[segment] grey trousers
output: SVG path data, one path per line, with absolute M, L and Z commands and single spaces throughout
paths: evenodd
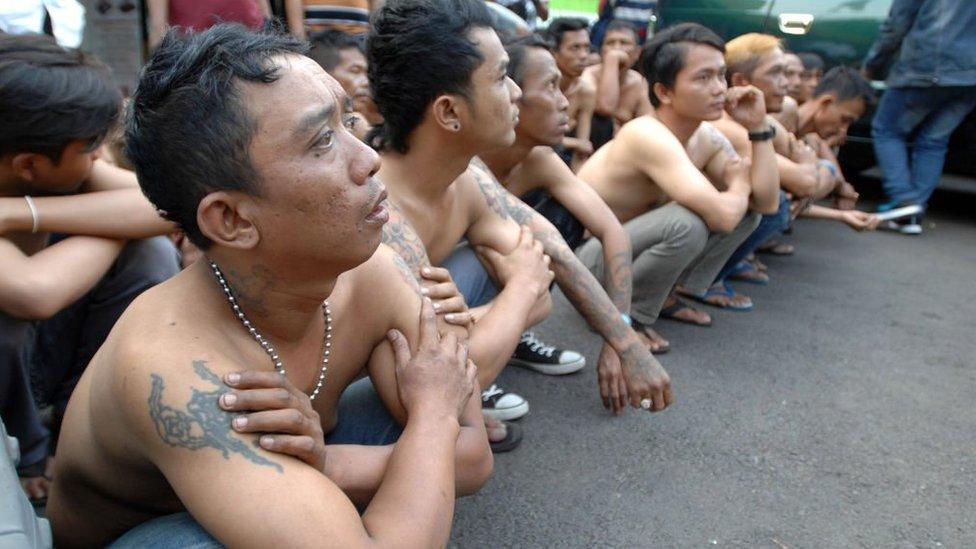
M 702 218 L 679 204 L 673 202 L 649 211 L 625 223 L 624 228 L 630 237 L 633 251 L 633 291 L 631 316 L 643 324 L 653 324 L 672 288 L 678 281 L 691 292 L 702 294 L 712 285 L 725 262 L 742 242 L 753 232 L 760 220 L 759 214 L 749 212 L 730 234 L 711 233 Z M 603 276 L 603 253 L 600 241 L 593 237 L 576 252 L 582 261 L 598 279 Z

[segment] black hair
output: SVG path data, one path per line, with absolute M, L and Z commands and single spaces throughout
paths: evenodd
M 125 133 L 126 155 L 133 163 L 143 192 L 165 217 L 175 222 L 198 247 L 206 250 L 212 242 L 202 234 L 196 221 L 199 202 L 206 194 L 218 190 L 234 190 L 259 195 L 258 177 L 247 152 L 256 127 L 238 88 L 239 81 L 271 83 L 279 78 L 279 67 L 272 63 L 272 57 L 287 54 L 304 54 L 306 44 L 284 34 L 253 32 L 238 24 L 220 24 L 202 32 L 185 34 L 178 29 L 170 30 L 141 72 L 139 83 L 128 108 Z
M 824 74 L 813 93 L 813 99 L 831 91 L 836 97 L 838 101 L 845 101 L 859 97 L 865 100 L 865 106 L 874 104 L 876 97 L 873 89 L 868 81 L 856 70 L 850 67 L 840 66 L 831 69 Z
M 61 47 L 49 36 L 33 34 L 11 35 L 0 32 L 0 135 L 0 154 L 31 152 L 47 155 L 55 164 L 59 162 L 66 146 L 74 140 L 87 140 L 93 149 L 115 124 L 119 116 L 122 97 L 107 66 L 83 51 Z
M 367 44 L 368 74 L 374 101 L 385 122 L 372 128 L 366 141 L 379 150 L 395 150 L 401 153 L 407 153 L 409 136 L 422 121 L 426 110 L 437 97 L 443 94 L 458 94 L 467 98 L 472 75 L 484 59 L 469 35 L 474 28 L 491 29 L 493 20 L 483 0 L 389 0 L 374 14 Z
M 819 70 L 823 70 L 825 65 L 823 59 L 818 54 L 810 52 L 795 53 L 800 59 L 806 71 Z
M 546 50 L 547 54 L 551 49 L 551 43 L 542 36 L 536 33 L 533 33 L 518 39 L 510 41 L 505 44 L 505 50 L 509 57 L 509 62 L 507 70 L 509 77 L 517 84 L 521 87 L 524 77 L 524 62 L 527 51 L 531 48 L 538 48 Z
M 338 64 L 340 59 L 340 51 L 350 49 L 356 49 L 365 54 L 365 44 L 359 36 L 354 36 L 335 29 L 326 29 L 313 35 L 310 40 L 311 47 L 306 55 L 318 63 L 326 72 L 332 72 Z
M 614 19 L 609 22 L 605 28 L 603 36 L 604 36 L 604 42 L 607 34 L 614 31 L 628 31 L 632 33 L 636 42 L 640 41 L 639 33 L 635 25 L 627 20 L 619 19 Z
M 648 80 L 649 98 L 654 107 L 660 106 L 660 101 L 653 90 L 655 83 L 660 83 L 667 88 L 673 88 L 678 73 L 684 68 L 686 55 L 690 44 L 700 44 L 714 48 L 725 54 L 725 43 L 720 37 L 708 28 L 696 23 L 682 23 L 658 32 L 644 46 L 637 64 L 638 71 Z
M 585 19 L 573 17 L 560 17 L 553 20 L 549 25 L 546 31 L 547 37 L 552 43 L 554 49 L 558 50 L 562 45 L 563 35 L 568 32 L 573 32 L 581 30 L 585 30 L 589 31 L 589 24 Z

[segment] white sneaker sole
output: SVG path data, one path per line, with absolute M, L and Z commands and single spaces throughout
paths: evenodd
M 922 213 L 922 209 L 920 205 L 916 204 L 902 207 L 875 214 L 882 221 L 894 220 Z
M 586 363 L 585 357 L 581 357 L 580 360 L 570 363 L 550 365 L 551 364 L 540 364 L 516 358 L 511 358 L 508 363 L 533 370 L 546 375 L 564 375 L 574 373 L 581 370 L 585 367 Z
M 923 231 L 921 225 L 918 224 L 902 225 L 898 230 L 901 234 L 910 235 L 920 235 Z
M 501 409 L 482 409 L 482 413 L 491 417 L 499 421 L 508 421 L 521 418 L 529 413 L 529 406 L 528 402 L 524 402 L 517 406 Z

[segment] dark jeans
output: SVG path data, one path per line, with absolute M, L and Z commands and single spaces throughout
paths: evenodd
M 781 191 L 778 211 L 774 214 L 762 216 L 759 225 L 745 241 L 734 251 L 717 276 L 715 282 L 723 281 L 735 267 L 741 261 L 768 240 L 784 232 L 790 224 L 790 203 L 785 193 Z
M 49 433 L 38 418 L 37 405 L 51 404 L 54 408 L 55 426 L 59 425 L 72 391 L 85 368 L 127 306 L 143 291 L 173 276 L 179 269 L 176 249 L 165 236 L 130 242 L 123 250 L 110 270 L 94 288 L 81 298 L 49 319 L 38 321 L 20 320 L 0 312 L 0 411 L 11 435 L 18 439 L 21 449 L 20 471 L 24 473 L 42 463 L 48 452 Z
M 905 88 L 889 88 L 883 95 L 872 123 L 872 134 L 876 156 L 883 173 L 883 188 L 890 201 L 895 203 L 910 202 L 925 206 L 938 184 L 951 134 L 976 104 L 976 86 Z M 910 159 L 907 144 L 911 138 L 913 146 Z

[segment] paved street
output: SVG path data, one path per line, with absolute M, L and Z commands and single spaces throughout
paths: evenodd
M 532 413 L 521 421 L 527 436 L 518 451 L 496 457 L 495 475 L 480 495 L 459 502 L 452 544 L 460 547 L 976 547 L 976 327 L 976 219 L 972 213 L 973 196 L 939 196 L 941 207 L 926 218 L 924 235 L 912 238 L 888 233 L 858 234 L 837 223 L 801 219 L 791 239 L 798 252 L 791 258 L 765 258 L 774 281 L 767 287 L 738 284 L 758 304 L 752 313 L 713 312 L 714 327 L 699 328 L 663 321 L 657 325 L 674 349 L 660 358 L 672 377 L 678 403 L 666 412 L 653 415 L 632 410 L 616 419 L 601 407 L 594 368 L 599 341 L 559 294 L 554 314 L 538 330 L 549 342 L 583 351 L 590 363 L 582 373 L 555 379 L 510 367 L 500 383 L 530 400 Z

